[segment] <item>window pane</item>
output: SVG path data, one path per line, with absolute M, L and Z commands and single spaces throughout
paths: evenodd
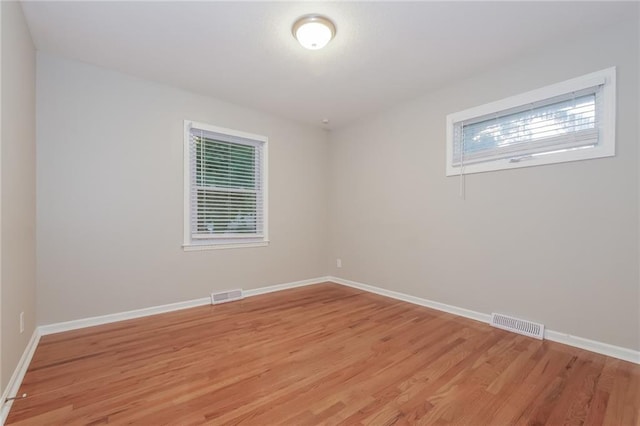
M 197 194 L 197 219 L 196 228 L 198 233 L 214 234 L 239 233 L 257 233 L 256 219 L 257 197 L 255 193 L 218 191 L 203 189 L 198 189 Z
M 595 128 L 596 118 L 596 98 L 595 93 L 560 102 L 471 124 L 465 124 L 462 128 L 464 149 L 464 155 L 472 156 L 502 148 L 539 141 Z M 460 145 L 455 147 L 456 155 L 460 156 Z
M 196 157 L 196 182 L 198 186 L 213 186 L 221 188 L 234 188 L 255 189 L 256 185 L 255 160 L 256 156 L 256 147 L 252 146 L 222 142 L 197 136 L 194 138 Z

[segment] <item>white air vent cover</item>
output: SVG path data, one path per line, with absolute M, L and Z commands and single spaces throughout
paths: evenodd
M 532 337 L 542 340 L 544 337 L 544 325 L 516 318 L 501 314 L 492 313 L 490 324 L 495 327 L 520 334 Z
M 226 303 L 227 302 L 239 300 L 243 298 L 243 294 L 242 289 L 233 290 L 217 293 L 211 293 L 211 303 L 214 304 Z

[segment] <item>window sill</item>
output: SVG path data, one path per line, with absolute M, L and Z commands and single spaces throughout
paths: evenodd
M 557 153 L 551 153 L 544 155 L 524 157 L 521 161 L 511 162 L 507 159 L 498 160 L 481 163 L 465 165 L 464 170 L 464 175 L 494 171 L 545 165 L 562 163 L 610 157 L 615 156 L 615 152 L 613 146 L 600 146 L 591 148 Z M 446 172 L 446 176 L 460 176 L 460 167 L 448 166 Z
M 210 244 L 183 244 L 182 248 L 185 251 L 202 251 L 207 250 L 230 249 L 245 248 L 264 247 L 269 245 L 269 241 L 263 241 L 261 242 L 239 243 Z

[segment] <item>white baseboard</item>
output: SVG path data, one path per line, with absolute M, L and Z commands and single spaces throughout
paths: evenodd
M 409 295 L 402 293 L 381 288 L 344 279 L 336 277 L 329 277 L 330 281 L 343 285 L 399 300 L 449 313 L 487 323 L 491 320 L 491 315 L 485 314 L 462 308 Z
M 273 292 L 305 286 L 310 285 L 331 281 L 331 277 L 325 276 L 327 277 L 320 277 L 312 279 L 303 280 L 294 282 L 263 287 L 255 289 L 244 290 L 243 293 L 245 297 L 250 297 Z
M 486 323 L 490 323 L 491 315 L 433 301 L 426 299 L 357 282 L 335 277 L 328 277 L 327 280 L 336 283 L 369 292 L 418 305 L 427 307 Z M 640 364 L 640 351 L 630 349 L 588 339 L 552 330 L 545 329 L 544 338 L 548 340 L 587 350 L 593 352 L 638 364 Z
M 545 330 L 545 339 L 601 354 L 638 364 L 640 364 L 640 351 L 636 351 L 631 349 L 613 345 L 576 336 L 552 330 Z
M 211 304 L 210 296 L 197 299 L 157 306 L 139 309 L 123 312 L 92 317 L 40 326 L 39 329 L 41 335 L 45 335 L 84 328 L 99 325 L 164 313 Z M 243 292 L 246 298 L 262 294 L 329 281 L 329 277 L 321 277 L 316 278 L 247 290 Z
M 4 425 L 14 400 L 5 403 L 7 398 L 16 396 L 18 392 L 29 365 L 34 354 L 41 336 L 38 328 L 36 327 L 29 342 L 28 343 L 2 395 L 0 414 L 0 425 Z
M 187 301 L 174 303 L 146 308 L 99 316 L 44 325 L 39 327 L 41 335 L 46 335 L 100 325 L 131 319 L 180 310 L 205 305 L 210 304 L 212 300 L 208 297 Z

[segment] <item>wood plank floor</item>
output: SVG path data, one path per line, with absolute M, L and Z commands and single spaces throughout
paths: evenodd
M 552 342 L 542 342 L 493 328 L 489 325 L 329 283 L 258 296 L 229 304 L 197 308 L 42 337 L 20 390 L 29 396 L 14 403 L 7 425 L 96 425 L 105 423 L 155 425 L 237 424 L 260 425 L 372 424 L 547 425 L 576 424 L 639 425 L 640 366 Z

